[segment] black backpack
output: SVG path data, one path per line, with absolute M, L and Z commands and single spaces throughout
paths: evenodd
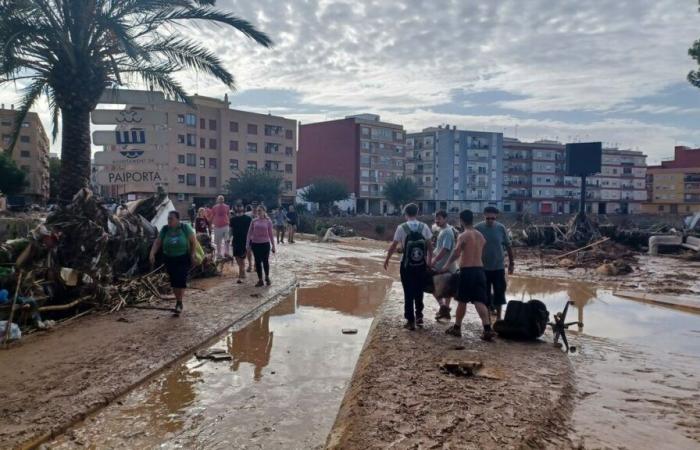
M 494 325 L 494 329 L 502 338 L 517 340 L 535 340 L 543 335 L 549 320 L 549 313 L 544 303 L 538 300 L 531 300 L 527 302 L 515 301 L 508 302 L 504 319 L 497 321 Z
M 424 270 L 427 268 L 426 259 L 427 245 L 427 241 L 423 235 L 423 228 L 425 225 L 421 223 L 416 231 L 411 230 L 411 229 L 406 222 L 402 226 L 406 232 L 406 236 L 404 244 L 404 251 L 402 261 L 402 267 L 411 269 Z

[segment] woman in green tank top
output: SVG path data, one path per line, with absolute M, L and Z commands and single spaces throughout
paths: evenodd
M 169 275 L 171 287 L 176 298 L 175 313 L 178 317 L 183 308 L 182 300 L 186 286 L 187 278 L 191 265 L 196 265 L 195 251 L 196 245 L 196 239 L 195 234 L 191 227 L 187 224 L 180 222 L 180 217 L 178 211 L 171 211 L 168 215 L 168 223 L 160 232 L 151 249 L 150 258 L 151 265 L 155 264 L 155 256 L 162 247 L 166 269 Z

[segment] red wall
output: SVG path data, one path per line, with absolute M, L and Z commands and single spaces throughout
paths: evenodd
M 359 194 L 359 127 L 353 119 L 338 120 L 305 125 L 301 125 L 299 131 L 299 150 L 297 156 L 297 186 L 301 188 L 309 185 L 317 177 L 334 177 L 344 182 L 350 191 Z
M 687 147 L 677 146 L 675 149 L 675 157 L 673 161 L 663 161 L 661 167 L 664 168 L 683 168 L 700 167 L 700 149 L 691 149 Z

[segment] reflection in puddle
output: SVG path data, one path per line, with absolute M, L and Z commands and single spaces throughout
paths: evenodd
M 571 327 L 569 342 L 578 346 L 579 352 L 570 356 L 576 372 L 578 397 L 574 411 L 572 438 L 576 444 L 582 443 L 586 448 L 649 448 L 649 442 L 659 443 L 655 448 L 698 448 L 700 440 L 700 334 L 694 331 L 700 329 L 700 315 L 624 299 L 614 296 L 610 291 L 585 284 L 543 279 L 512 277 L 509 281 L 508 299 L 528 300 L 534 297 L 545 302 L 551 314 L 562 310 L 568 299 L 577 304 L 568 311 L 572 322 L 577 315 L 585 326 L 579 334 Z
M 376 310 L 387 294 L 391 280 L 378 280 L 359 285 L 327 285 L 316 288 L 300 288 L 291 296 L 243 328 L 228 334 L 211 347 L 227 349 L 233 359 L 220 362 L 188 360 L 128 395 L 121 404 L 113 404 L 54 442 L 51 448 L 73 448 L 76 441 L 99 447 L 148 448 L 312 448 L 323 444 L 333 422 Z M 357 335 L 342 335 L 341 328 L 356 328 Z

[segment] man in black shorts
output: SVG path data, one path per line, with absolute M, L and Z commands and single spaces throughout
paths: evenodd
M 230 220 L 230 228 L 233 241 L 233 254 L 239 268 L 238 278 L 237 283 L 241 284 L 246 277 L 245 263 L 247 254 L 247 243 L 246 241 L 249 228 L 252 221 L 252 218 L 246 214 L 243 205 L 238 204 L 235 209 L 235 214 Z
M 473 213 L 469 210 L 463 210 L 460 214 L 460 218 L 464 231 L 458 238 L 455 250 L 446 265 L 448 267 L 458 259 L 460 268 L 457 296 L 458 306 L 456 313 L 455 325 L 445 331 L 450 335 L 460 337 L 462 322 L 466 313 L 466 307 L 469 302 L 473 303 L 480 317 L 484 329 L 481 338 L 486 341 L 491 341 L 495 335 L 491 327 L 486 286 L 486 279 L 483 267 L 482 252 L 486 241 L 483 235 L 473 227 Z

